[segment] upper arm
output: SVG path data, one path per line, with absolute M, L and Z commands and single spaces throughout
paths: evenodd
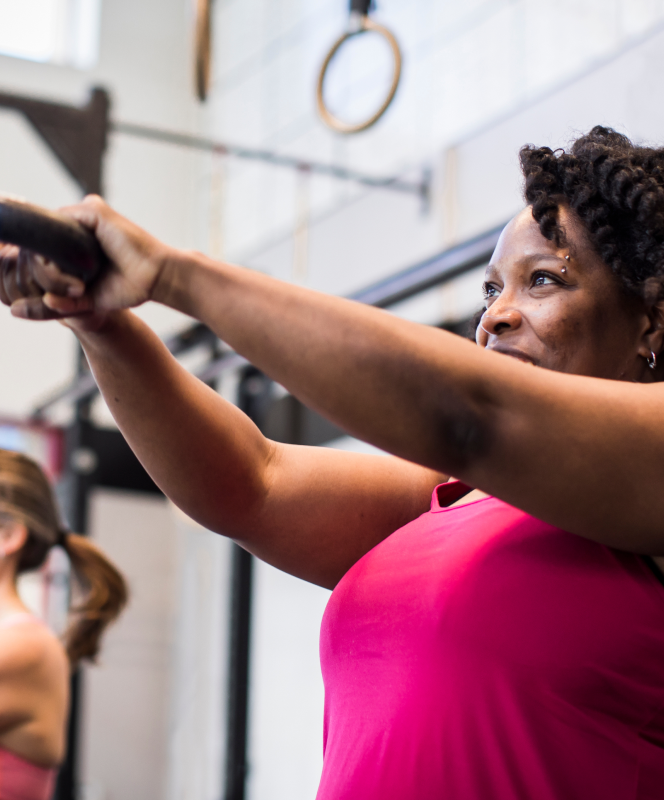
M 264 499 L 237 530 L 223 530 L 261 559 L 282 570 L 331 589 L 352 565 L 368 551 L 395 530 L 428 510 L 432 491 L 437 484 L 447 480 L 446 476 L 395 457 L 349 453 L 328 448 L 275 444 L 272 457 L 266 470 Z
M 501 365 L 503 374 L 490 390 L 492 397 L 486 411 L 490 434 L 489 445 L 483 454 L 460 469 L 457 477 L 543 520 L 571 532 L 615 548 L 656 555 L 664 552 L 664 384 L 647 385 L 567 375 L 513 363 Z
M 0 732 L 28 721 L 34 712 L 36 697 L 44 692 L 61 694 L 62 689 L 61 685 L 55 686 L 54 681 L 61 683 L 67 671 L 66 660 L 62 647 L 47 629 L 31 624 L 13 626 L 6 629 L 0 629 Z

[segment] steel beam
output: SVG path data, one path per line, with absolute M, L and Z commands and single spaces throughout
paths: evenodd
M 86 104 L 80 107 L 36 99 L 8 93 L 0 92 L 0 107 L 14 110 L 24 115 L 64 168 L 79 186 L 83 193 L 103 194 L 103 156 L 106 148 L 110 102 L 108 93 L 103 88 L 93 88 Z

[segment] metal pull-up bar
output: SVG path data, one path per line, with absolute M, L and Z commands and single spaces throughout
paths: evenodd
M 384 189 L 415 195 L 426 202 L 430 191 L 430 174 L 428 170 L 423 170 L 421 181 L 409 181 L 396 176 L 376 176 L 332 164 L 308 160 L 268 150 L 224 143 L 196 135 L 167 130 L 135 123 L 119 122 L 110 122 L 109 129 L 113 132 L 191 149 L 226 155 L 246 160 L 261 161 L 268 164 L 355 183 L 373 188 Z
M 271 165 L 355 183 L 372 188 L 389 190 L 413 195 L 426 202 L 430 189 L 430 173 L 425 169 L 419 181 L 404 180 L 398 176 L 376 176 L 337 165 L 303 159 L 269 150 L 221 142 L 194 134 L 169 130 L 142 124 L 111 120 L 110 115 L 110 97 L 105 89 L 97 87 L 92 90 L 88 101 L 80 107 L 6 93 L 0 93 L 0 108 L 12 109 L 23 114 L 84 193 L 103 193 L 102 163 L 109 132 L 200 151 L 227 155 L 239 159 L 262 162 Z

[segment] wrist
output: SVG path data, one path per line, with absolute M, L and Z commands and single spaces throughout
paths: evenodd
M 165 255 L 151 296 L 152 300 L 194 317 L 198 317 L 199 295 L 202 290 L 199 278 L 210 266 L 209 258 L 198 252 L 171 248 Z
M 172 247 L 162 245 L 150 257 L 154 274 L 154 278 L 150 290 L 148 299 L 161 304 L 170 305 L 168 299 L 172 293 L 172 285 L 176 278 L 177 265 L 180 259 L 180 251 Z
M 65 318 L 61 323 L 70 328 L 84 348 L 93 347 L 97 344 L 102 344 L 112 339 L 127 323 L 129 318 L 133 316 L 128 309 L 87 316 Z

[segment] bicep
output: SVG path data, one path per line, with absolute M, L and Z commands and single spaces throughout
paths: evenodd
M 23 626 L 0 631 L 0 732 L 21 723 L 30 716 L 32 708 L 32 697 L 36 688 L 40 688 L 44 682 L 45 664 L 49 664 L 52 659 L 49 647 L 40 631 L 36 632 Z
M 491 445 L 483 456 L 459 471 L 460 478 L 546 522 L 604 545 L 630 551 L 660 555 L 664 553 L 664 493 L 661 489 L 664 479 L 664 385 L 649 386 L 534 370 L 518 384 L 507 387 L 497 411 L 493 413 Z
M 439 473 L 392 456 L 356 454 L 324 448 L 274 444 L 274 454 L 267 471 L 265 499 L 250 520 L 246 520 L 243 530 L 230 535 L 258 557 L 282 570 L 313 583 L 332 589 L 352 565 L 368 551 L 395 530 L 428 510 L 433 487 L 448 479 Z

